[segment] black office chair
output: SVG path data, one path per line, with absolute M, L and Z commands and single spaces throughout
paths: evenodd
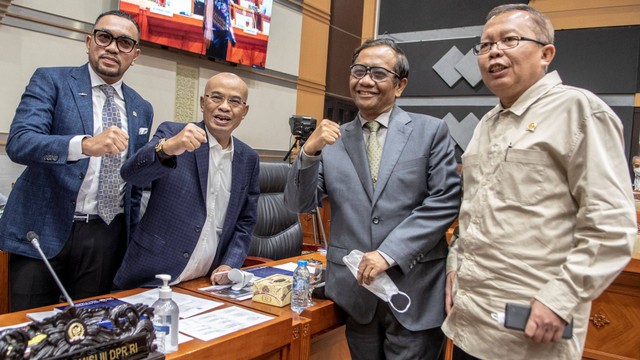
M 303 244 L 302 227 L 297 214 L 287 210 L 284 204 L 284 193 L 289 167 L 288 163 L 273 163 L 261 162 L 259 179 L 261 195 L 258 202 L 257 223 L 253 233 L 253 241 L 248 256 L 255 258 L 264 258 L 272 260 L 276 260 L 301 255 Z

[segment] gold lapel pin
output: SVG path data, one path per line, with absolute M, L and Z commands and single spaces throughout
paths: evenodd
M 527 131 L 532 132 L 534 132 L 535 131 L 537 127 L 537 123 L 533 122 L 531 123 L 529 123 L 527 127 Z

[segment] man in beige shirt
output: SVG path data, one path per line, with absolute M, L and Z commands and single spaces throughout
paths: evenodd
M 489 13 L 479 44 L 474 47 L 485 85 L 500 99 L 500 103 L 482 118 L 463 157 L 464 196 L 459 218 L 460 236 L 451 247 L 447 265 L 447 316 L 442 331 L 456 343 L 458 359 L 579 359 L 584 346 L 591 303 L 615 278 L 629 261 L 636 232 L 636 225 L 630 179 L 624 154 L 621 122 L 609 107 L 589 91 L 563 85 L 557 72 L 545 73 L 555 54 L 552 25 L 546 16 L 524 4 L 501 5 Z M 532 310 L 523 331 L 507 329 L 499 321 L 507 303 L 530 305 Z M 561 339 L 565 326 L 573 319 L 574 327 L 572 340 Z

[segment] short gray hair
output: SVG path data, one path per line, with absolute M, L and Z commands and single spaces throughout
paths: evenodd
M 538 40 L 547 44 L 554 44 L 554 28 L 549 18 L 541 12 L 525 4 L 504 4 L 506 5 L 501 5 L 494 8 L 489 12 L 486 18 L 487 23 L 493 17 L 507 12 L 516 11 L 524 11 L 530 13 L 535 26 L 534 30 L 539 38 Z

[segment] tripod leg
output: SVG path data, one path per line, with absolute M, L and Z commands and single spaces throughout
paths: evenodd
M 327 244 L 326 235 L 321 216 L 319 207 L 316 207 L 316 212 L 320 229 L 320 234 L 322 242 L 322 244 L 325 249 L 327 248 Z M 315 232 L 314 235 L 315 237 Z
M 314 245 L 318 245 L 317 230 L 317 217 L 316 219 L 317 209 L 316 211 L 311 213 L 312 219 L 313 234 L 314 240 Z

